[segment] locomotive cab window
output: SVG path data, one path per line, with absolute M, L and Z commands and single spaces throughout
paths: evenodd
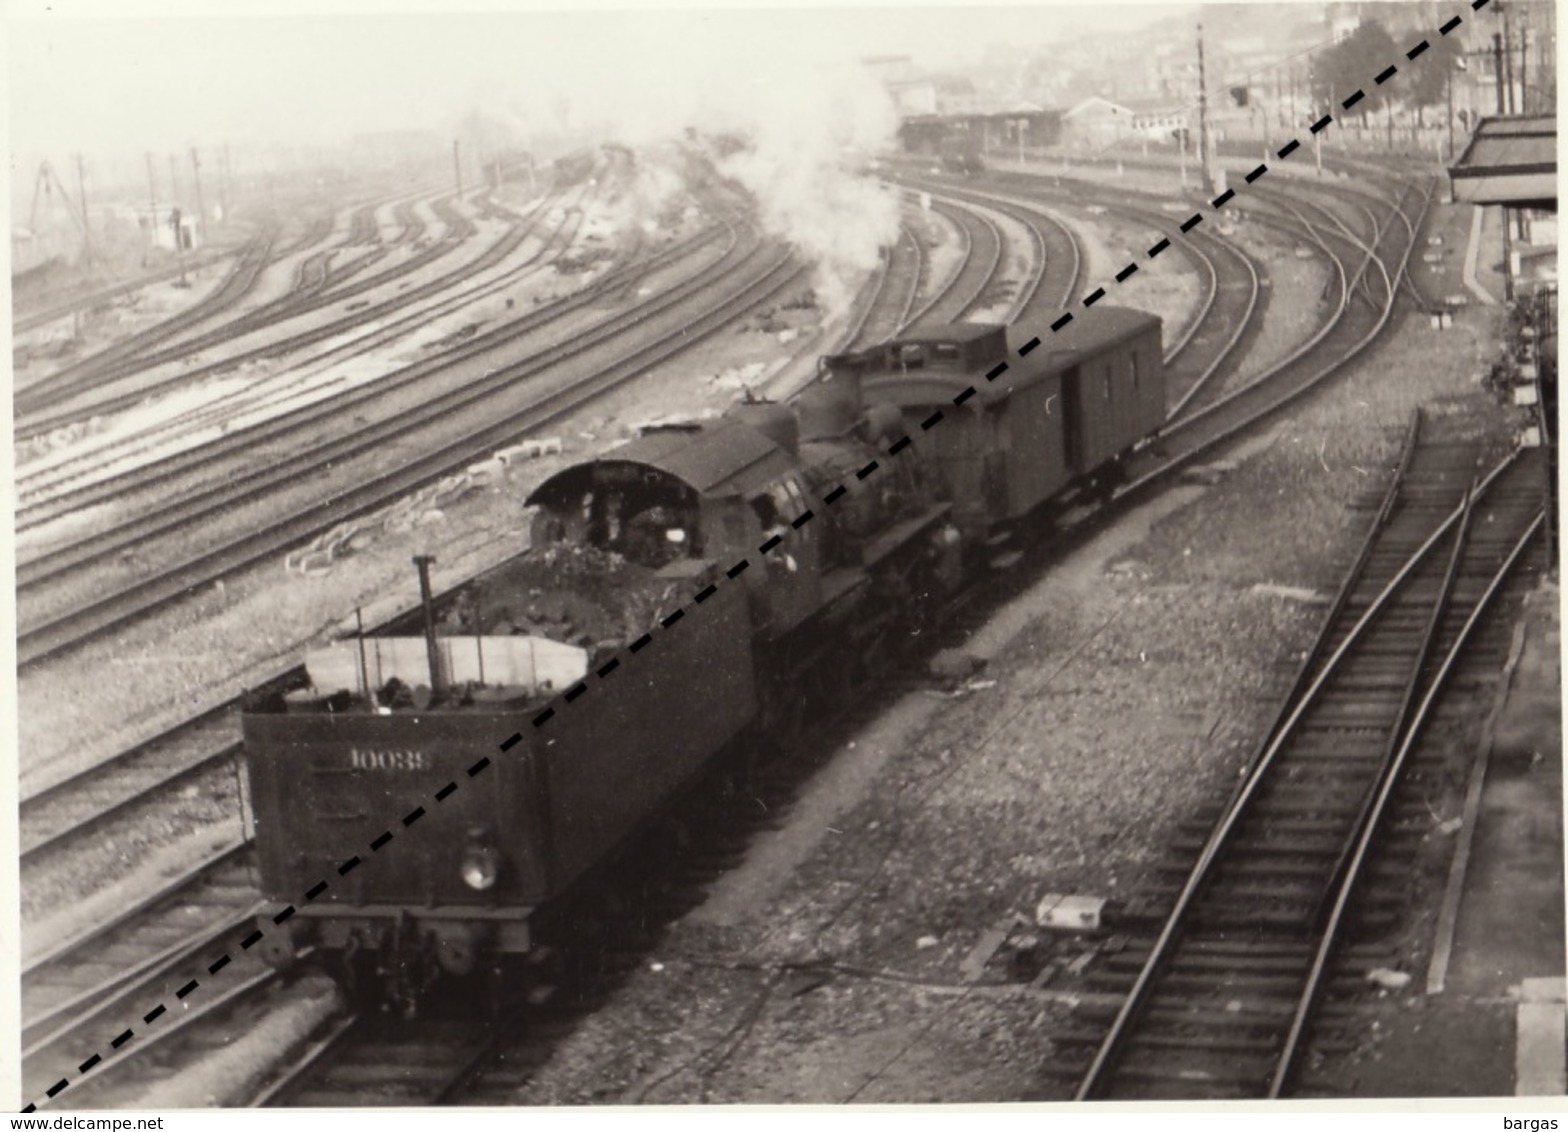
M 1128 355 L 1130 372 L 1131 384 L 1132 389 L 1136 391 L 1139 387 L 1140 377 L 1139 373 L 1138 356 L 1136 351 L 1130 351 Z
M 620 554 L 641 565 L 656 569 L 684 557 L 701 555 L 701 543 L 697 507 L 689 492 L 663 478 L 651 477 L 644 480 L 603 485 L 582 497 L 580 530 L 585 536 L 584 541 L 598 548 Z
M 899 367 L 905 369 L 924 368 L 926 360 L 925 348 L 917 344 L 903 344 L 896 347 L 896 360 Z

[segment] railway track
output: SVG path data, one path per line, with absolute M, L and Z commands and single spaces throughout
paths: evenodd
M 1125 908 L 1124 928 L 1151 928 L 1096 977 L 1099 988 L 1125 996 L 1106 1029 L 1095 1026 L 1109 1011 L 1095 1007 L 1079 1013 L 1087 1024 L 1056 1039 L 1067 1053 L 1053 1071 L 1077 1076 L 1076 1098 L 1140 1099 L 1278 1097 L 1300 1082 L 1303 1056 L 1317 1035 L 1330 1048 L 1353 1040 L 1347 1006 L 1371 969 L 1397 963 L 1380 938 L 1399 926 L 1407 899 L 1413 832 L 1422 829 L 1422 808 L 1393 805 L 1402 784 L 1422 775 L 1415 753 L 1421 731 L 1466 645 L 1474 645 L 1483 616 L 1542 529 L 1542 497 L 1538 450 L 1515 451 L 1469 492 L 1479 453 L 1474 443 L 1442 439 L 1416 444 L 1414 428 L 1410 448 L 1290 696 L 1207 837 L 1185 839 L 1168 871 L 1174 878 Z M 1495 668 L 1507 643 L 1495 617 L 1485 662 Z
M 22 801 L 21 832 L 24 866 L 54 850 L 66 852 L 84 840 L 88 843 L 142 814 L 154 816 L 178 791 L 212 773 L 220 773 L 239 754 L 238 703 L 231 701 L 85 771 L 52 781 Z M 285 685 L 297 681 L 303 671 L 295 666 L 277 672 L 265 683 Z
M 1096 201 L 1115 214 L 1140 224 L 1148 233 L 1162 235 L 1194 263 L 1204 287 L 1197 307 L 1166 349 L 1164 360 L 1172 420 L 1200 406 L 1214 387 L 1234 372 L 1259 330 L 1258 321 L 1266 302 L 1260 274 L 1250 257 L 1230 241 L 1199 229 L 1183 234 L 1172 217 L 1151 207 L 1152 202 L 1123 193 L 1109 193 L 1097 186 Z M 1035 204 L 1071 204 L 1083 198 L 1059 191 L 1039 178 L 1022 175 L 989 176 L 986 182 Z M 1071 303 L 1082 284 L 1076 279 L 1055 309 L 1040 314 L 1046 320 Z M 1017 196 L 984 194 L 982 199 L 1002 201 L 1019 200 Z
M 330 273 L 322 287 L 307 293 L 294 291 L 216 327 L 151 353 L 144 349 L 67 373 L 56 374 L 34 387 L 39 392 L 24 403 L 19 400 L 15 436 L 33 436 L 92 417 L 124 410 L 163 390 L 232 368 L 248 360 L 308 345 L 385 315 L 391 310 L 432 295 L 452 283 L 451 277 L 395 295 L 374 306 L 301 334 L 286 343 L 266 343 L 235 356 L 193 369 L 181 369 L 132 384 L 130 389 L 114 389 L 116 384 L 160 367 L 168 367 L 196 353 L 310 313 L 322 307 L 345 302 L 369 290 L 384 287 L 446 255 L 477 232 L 473 222 L 457 215 L 445 201 L 436 201 L 432 207 L 449 222 L 449 236 L 380 271 L 362 275 L 370 260 L 362 258 Z M 513 231 L 488 252 L 492 264 L 511 252 L 523 237 Z M 477 269 L 466 264 L 453 273 L 459 278 Z M 362 278 L 349 282 L 348 275 L 361 274 Z
M 925 266 L 925 255 L 918 237 L 908 223 L 900 224 L 898 240 L 886 252 L 873 286 L 857 318 L 846 331 L 841 348 L 846 351 L 857 350 L 886 339 L 909 322 L 916 303 Z
M 235 256 L 244 245 L 189 256 L 182 266 L 174 266 L 140 278 L 23 315 L 15 321 L 14 333 L 22 334 L 144 288 L 175 279 L 184 271 L 199 270 Z M 280 259 L 296 254 L 327 238 L 333 229 L 333 208 L 314 198 L 280 201 L 275 207 L 296 212 L 310 210 L 311 216 L 299 237 L 279 253 Z M 375 235 L 374 213 L 379 204 L 409 192 L 405 189 L 401 194 L 384 195 L 355 208 L 351 213 L 350 231 L 356 234 L 358 242 L 370 242 Z M 429 189 L 416 189 L 413 193 L 427 193 Z
M 498 1022 L 477 1022 L 473 1019 L 412 1022 L 355 1015 L 336 1023 L 251 1101 L 250 1107 L 307 1107 L 324 1108 L 438 1105 L 447 1102 L 480 1063 L 492 1055 L 500 1039 Z
M 113 917 L 39 955 L 22 961 L 22 1071 L 24 1092 L 41 1096 L 63 1065 L 74 1065 L 89 1051 L 121 1048 L 113 1040 L 158 1002 L 177 1001 L 176 990 L 207 969 L 201 957 L 221 939 L 249 924 L 262 907 L 251 879 L 254 865 L 247 845 L 239 844 L 188 869 L 162 888 L 142 898 Z
M 546 356 L 502 366 L 443 396 L 338 439 L 330 449 L 318 449 L 288 464 L 264 470 L 240 490 L 252 498 L 287 481 L 298 481 L 329 465 L 339 474 L 348 453 L 381 451 L 385 441 L 430 426 L 437 417 L 467 410 L 483 423 L 434 448 L 372 476 L 351 477 L 348 486 L 304 510 L 251 531 L 107 593 L 99 586 L 99 599 L 40 616 L 20 629 L 18 661 L 27 665 L 111 630 L 237 570 L 252 565 L 338 523 L 389 505 L 413 490 L 474 462 L 518 435 L 541 428 L 653 367 L 689 344 L 715 333 L 724 322 L 797 278 L 800 268 L 782 258 L 773 258 L 755 275 L 750 269 L 762 246 L 754 244 L 715 276 L 689 281 L 639 307 L 629 318 L 614 318 Z M 484 401 L 546 371 L 556 372 L 562 361 L 586 358 L 597 370 L 587 379 L 560 387 L 500 416 Z M 653 340 L 628 352 L 618 344 L 656 319 Z M 725 283 L 738 287 L 715 305 L 704 306 L 704 297 Z M 192 517 L 166 514 L 163 522 L 175 533 Z M 191 509 L 210 514 L 217 505 L 210 494 Z M 221 505 L 226 517 L 232 517 L 233 498 Z M 611 355 L 601 361 L 590 352 L 596 349 Z
M 963 240 L 960 264 L 952 276 L 911 313 L 909 324 L 924 322 L 940 323 L 961 321 L 965 313 L 978 306 L 995 281 L 1002 262 L 1003 238 L 995 223 L 981 213 L 935 200 L 932 208 L 955 226 Z
M 1339 296 L 1333 314 L 1315 334 L 1282 359 L 1222 397 L 1167 424 L 1150 443 L 1123 462 L 1127 481 L 1117 494 L 1119 498 L 1139 494 L 1291 404 L 1326 381 L 1373 344 L 1389 324 L 1399 297 L 1397 282 L 1405 270 L 1431 198 L 1432 186 L 1406 188 L 1405 195 L 1417 198 L 1411 204 L 1403 199 L 1394 206 L 1391 222 L 1383 225 L 1372 242 L 1353 243 L 1351 253 L 1358 262 L 1352 267 L 1345 258 L 1329 250 L 1339 283 Z M 1381 281 L 1382 302 L 1354 303 L 1360 279 L 1370 273 Z
M 995 210 L 1024 227 L 1034 245 L 1034 253 L 1041 266 L 1015 300 L 1009 321 L 1030 324 L 1041 319 L 1048 319 L 1069 304 L 1083 285 L 1085 266 L 1081 246 L 1071 230 L 1053 215 L 1040 209 L 1036 201 L 1020 200 L 970 187 L 904 178 L 898 182 L 913 189 L 939 194 Z
M 569 244 L 582 214 L 574 209 L 527 260 L 498 277 L 477 283 L 390 322 L 380 317 L 357 317 L 329 325 L 335 336 L 364 323 L 373 323 L 371 331 L 294 362 L 281 380 L 247 388 L 114 441 L 91 445 L 77 456 L 48 461 L 31 471 L 25 467 L 19 472 L 17 530 L 27 530 L 102 501 L 120 499 L 150 476 L 165 481 L 172 467 L 156 459 L 116 473 L 114 465 L 177 443 L 176 457 L 183 457 L 199 445 L 189 438 L 203 430 L 218 430 L 212 441 L 219 447 L 231 446 L 252 432 L 245 420 L 303 397 L 329 367 L 388 343 L 437 318 L 495 294 L 548 265 L 551 256 Z M 510 325 L 535 324 L 571 302 L 569 298 Z M 243 358 L 231 359 L 189 372 L 191 378 L 237 365 Z M 276 347 L 266 346 L 250 352 L 258 359 L 301 343 L 294 340 Z M 381 389 L 403 385 L 404 377 L 392 373 Z M 309 332 L 298 339 L 320 340 L 326 333 Z M 457 347 L 472 352 L 478 339 Z M 422 367 L 438 360 L 434 356 L 419 363 Z M 517 243 L 532 232 L 522 231 Z
M 322 445 L 222 481 L 84 542 L 26 563 L 17 583 L 21 600 L 133 545 L 144 549 L 151 535 L 166 534 L 188 548 L 191 524 L 207 516 L 230 520 L 237 506 L 329 470 L 341 475 L 349 458 L 383 452 L 387 444 L 465 410 L 482 425 L 426 456 L 413 458 L 369 478 L 349 477 L 350 486 L 307 511 L 268 525 L 166 571 L 157 571 L 98 601 L 22 629 L 24 663 L 108 629 L 183 595 L 190 586 L 207 584 L 343 521 L 389 504 L 418 487 L 478 460 L 516 435 L 542 427 L 589 399 L 564 386 L 496 422 L 489 400 L 524 381 L 558 371 L 560 364 L 610 348 L 629 330 L 655 318 L 676 319 L 676 328 L 655 338 L 653 349 L 662 359 L 698 332 L 677 309 L 738 274 L 741 288 L 724 306 L 731 311 L 756 298 L 757 283 L 744 277 L 761 244 L 751 244 L 732 254 L 717 278 L 698 277 L 636 307 L 627 319 L 610 316 L 569 343 L 489 370 L 477 378 L 359 428 L 340 430 Z M 605 363 L 617 373 L 638 374 L 652 367 L 623 352 Z M 605 392 L 623 382 L 595 374 L 578 388 Z M 710 317 L 696 316 L 706 334 L 718 329 Z M 765 273 L 777 286 L 781 260 Z M 46 638 L 60 643 L 34 651 Z M 416 367 L 424 378 L 431 367 Z
M 1211 396 L 1211 390 L 1237 369 L 1260 330 L 1266 296 L 1258 270 L 1251 257 L 1227 239 L 1198 230 L 1183 234 L 1170 215 L 1118 199 L 1105 207 L 1143 224 L 1146 230 L 1179 242 L 1195 263 L 1203 283 L 1203 296 L 1197 310 L 1168 348 L 1164 357 L 1169 405 L 1168 417 L 1174 420 L 1201 407 Z
M 144 288 L 173 280 L 188 271 L 200 270 L 243 253 L 250 244 L 241 245 L 191 256 L 184 263 L 38 311 L 21 316 L 14 324 L 13 332 L 19 335 L 93 308 Z M 327 238 L 332 228 L 332 215 L 329 210 L 312 215 L 296 240 L 279 253 L 280 257 L 292 255 Z
M 238 702 L 230 702 L 187 720 L 145 742 L 130 746 L 109 760 L 63 777 L 21 799 L 19 806 L 19 844 L 24 871 L 45 853 L 70 848 L 77 840 L 97 838 L 104 827 L 147 809 L 155 812 L 168 798 L 205 774 L 237 767 L 240 753 Z M 267 684 L 288 687 L 303 680 L 303 667 L 295 665 L 282 670 Z
M 119 297 L 133 293 L 144 288 L 176 279 L 184 271 L 199 270 L 234 257 L 245 245 L 240 245 L 194 257 L 182 267 L 173 267 L 98 291 L 18 318 L 13 325 L 13 334 L 20 335 L 83 312 L 88 312 Z
M 264 268 L 273 260 L 278 231 L 277 227 L 269 227 L 249 241 L 240 251 L 230 272 L 213 292 L 184 310 L 88 357 L 61 368 L 18 391 L 14 399 L 14 411 L 19 415 L 34 414 L 113 374 L 138 364 L 138 359 L 148 351 L 189 328 L 206 321 L 236 305 L 253 290 Z

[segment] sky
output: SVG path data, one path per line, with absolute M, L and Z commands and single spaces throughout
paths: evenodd
M 471 107 L 501 102 L 520 108 L 549 108 L 565 95 L 578 113 L 662 121 L 684 104 L 723 102 L 729 84 L 793 86 L 819 66 L 871 54 L 909 54 L 933 68 L 976 59 L 988 42 L 1045 42 L 1084 30 L 1119 31 L 1171 13 L 1173 6 L 1103 2 L 1088 6 L 813 8 L 762 9 L 738 4 L 701 10 L 641 5 L 627 11 L 518 8 L 463 14 L 364 4 L 327 16 L 277 16 L 291 5 L 229 0 L 184 5 L 22 0 L 8 5 L 10 152 L 34 160 L 80 152 L 103 155 L 183 151 L 193 144 L 329 143 L 366 130 L 448 128 Z M 132 11 L 138 18 L 103 18 Z

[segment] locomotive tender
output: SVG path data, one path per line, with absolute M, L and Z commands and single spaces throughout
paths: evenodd
M 530 917 L 653 818 L 723 749 L 791 732 L 809 705 L 839 697 L 1005 546 L 1019 526 L 1046 522 L 1055 507 L 1114 484 L 1118 459 L 1159 427 L 1165 412 L 1160 320 L 1140 311 L 1103 306 L 1020 358 L 1001 325 L 963 324 L 923 327 L 865 351 L 822 359 L 819 378 L 790 405 L 742 401 L 719 419 L 657 429 L 546 479 L 526 501 L 535 508 L 530 549 L 443 594 L 367 633 L 341 639 L 305 658 L 312 687 L 255 699 L 242 718 L 264 897 L 299 909 L 283 926 L 263 919 L 267 958 L 285 964 L 306 944 L 353 961 L 406 1005 L 437 978 L 531 950 Z M 470 782 L 406 835 L 400 822 L 447 780 Z M 344 862 L 391 828 L 401 833 L 382 858 L 343 871 Z M 668 633 L 657 624 L 713 581 L 718 588 Z M 602 685 L 579 707 L 570 693 L 580 680 Z M 487 755 L 492 765 L 479 780 L 460 773 Z M 1005 381 L 988 382 L 984 375 L 1005 359 Z M 557 709 L 545 727 L 531 721 L 551 703 Z M 915 438 L 896 457 L 887 453 L 904 436 Z M 522 740 L 501 754 L 497 744 L 516 733 Z M 725 573 L 745 558 L 749 567 L 729 581 Z M 940 409 L 940 427 L 920 427 Z M 875 475 L 855 474 L 880 459 Z

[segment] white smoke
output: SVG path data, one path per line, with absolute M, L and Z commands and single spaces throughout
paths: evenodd
M 693 17 L 680 36 L 671 29 L 668 42 L 681 45 L 681 56 L 604 42 L 598 70 L 545 92 L 542 75 L 537 97 L 507 100 L 510 120 L 535 136 L 625 143 L 638 153 L 640 205 L 663 207 L 669 187 L 666 167 L 657 154 L 671 143 L 688 145 L 692 136 L 740 138 L 742 149 L 714 159 L 719 170 L 754 194 L 765 231 L 789 243 L 814 266 L 813 286 L 824 317 L 844 314 L 867 273 L 878 265 L 879 249 L 896 241 L 899 221 L 897 200 L 859 170 L 870 156 L 895 145 L 898 117 L 890 95 L 863 67 L 852 61 L 824 63 L 822 51 L 786 35 L 770 39 L 758 26 L 746 42 L 720 35 Z
M 757 199 L 761 221 L 769 232 L 787 241 L 815 265 L 814 284 L 820 310 L 829 318 L 846 312 L 863 277 L 877 266 L 880 249 L 897 239 L 899 216 L 897 201 L 870 178 L 855 172 L 868 156 L 891 145 L 898 124 L 894 108 L 882 87 L 852 68 L 821 68 L 786 89 L 770 85 L 749 102 L 750 119 L 738 128 L 750 147 L 720 161 L 720 171 L 745 185 Z

